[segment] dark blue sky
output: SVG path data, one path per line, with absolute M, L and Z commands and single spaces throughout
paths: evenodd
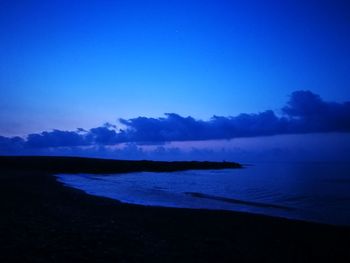
M 140 116 L 155 117 L 170 112 L 207 119 L 213 115 L 235 115 L 241 112 L 254 112 L 279 108 L 286 100 L 288 94 L 297 89 L 309 89 L 329 100 L 342 101 L 350 98 L 349 78 L 350 54 L 350 10 L 345 1 L 71 1 L 10 0 L 1 2 L 0 17 L 0 57 L 1 115 L 0 132 L 5 135 L 20 134 L 56 128 L 61 129 L 89 128 L 107 121 Z
M 129 1 L 78 1 L 2 0 L 0 11 L 0 85 L 1 89 L 0 106 L 0 134 L 8 136 L 53 129 L 71 130 L 80 127 L 89 128 L 98 126 L 107 121 L 115 122 L 117 118 L 158 117 L 167 112 L 207 119 L 213 115 L 230 116 L 245 112 L 255 112 L 279 109 L 292 91 L 300 89 L 310 90 L 330 101 L 344 101 L 350 99 L 350 50 L 350 9 L 346 1 Z

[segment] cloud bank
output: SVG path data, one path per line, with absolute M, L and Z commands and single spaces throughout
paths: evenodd
M 119 121 L 125 128 L 119 129 L 114 125 L 107 123 L 101 126 L 87 130 L 79 128 L 75 131 L 68 131 L 56 130 L 30 134 L 25 138 L 0 136 L 0 154 L 6 154 L 31 149 L 38 149 L 68 147 L 106 146 L 124 143 L 147 143 L 152 144 L 176 141 L 190 141 L 227 139 L 289 134 L 344 132 L 350 132 L 350 101 L 342 103 L 324 101 L 320 96 L 309 91 L 295 91 L 290 96 L 289 100 L 278 115 L 271 110 L 253 114 L 242 113 L 237 116 L 224 117 L 220 116 L 215 116 L 206 121 L 194 119 L 192 116 L 184 117 L 174 113 L 165 114 L 165 117 L 157 118 L 140 117 L 129 119 L 120 119 Z

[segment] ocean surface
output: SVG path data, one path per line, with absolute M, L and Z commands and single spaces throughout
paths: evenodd
M 66 174 L 57 175 L 58 181 L 68 186 L 80 189 L 89 194 L 111 198 L 127 203 L 154 206 L 191 208 L 241 211 L 310 221 L 341 225 L 350 225 L 350 163 L 333 163 L 301 162 L 299 163 L 259 163 L 240 169 L 208 170 L 195 170 L 163 173 L 145 172 L 110 175 L 102 175 L 80 174 L 76 175 Z

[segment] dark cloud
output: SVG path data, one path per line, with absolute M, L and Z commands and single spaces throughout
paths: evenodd
M 278 118 L 273 111 L 266 111 L 258 114 L 241 114 L 235 117 L 224 117 L 214 116 L 208 121 L 195 120 L 193 117 L 182 117 L 174 113 L 166 114 L 166 118 L 152 118 L 140 117 L 128 120 L 121 119 L 120 122 L 127 127 L 126 132 L 130 141 L 148 141 L 152 142 L 165 141 L 180 141 L 199 140 L 228 139 L 238 137 L 246 137 L 268 135 L 283 133 L 286 131 L 286 122 L 284 118 Z
M 54 147 L 77 146 L 86 145 L 89 143 L 83 138 L 85 137 L 78 132 L 70 131 L 66 131 L 54 130 L 50 132 L 44 132 L 37 134 L 28 134 L 26 142 L 26 146 L 32 148 L 39 148 Z
M 197 120 L 192 117 L 183 117 L 174 113 L 165 114 L 165 117 L 157 118 L 140 117 L 129 119 L 120 119 L 120 123 L 126 128 L 118 130 L 115 125 L 107 123 L 102 126 L 86 130 L 79 128 L 75 131 L 66 131 L 56 130 L 33 134 L 29 134 L 26 139 L 18 137 L 11 138 L 5 137 L 0 137 L 0 153 L 19 151 L 26 149 L 34 149 L 87 146 L 102 146 L 133 142 L 140 144 L 148 143 L 159 144 L 172 141 L 187 141 L 206 140 L 227 139 L 243 137 L 250 137 L 276 135 L 280 134 L 332 132 L 350 132 L 350 102 L 340 103 L 323 101 L 318 95 L 308 91 L 297 91 L 292 93 L 288 102 L 282 109 L 282 115 L 278 116 L 271 110 L 255 114 L 242 114 L 232 117 L 213 116 L 209 121 Z
M 182 117 L 174 113 L 167 113 L 165 118 L 152 118 L 140 117 L 128 120 L 120 119 L 120 122 L 127 127 L 126 132 L 128 140 L 133 141 L 148 141 L 152 142 L 167 141 L 174 141 L 197 140 L 204 140 L 208 139 L 208 129 L 210 125 L 209 123 L 200 120 L 196 120 L 191 117 Z
M 100 145 L 106 145 L 115 144 L 119 142 L 117 139 L 118 137 L 118 135 L 116 131 L 105 126 L 106 127 L 101 127 L 93 128 L 87 133 L 86 140 L 88 142 Z
M 292 93 L 290 99 L 287 104 L 282 110 L 284 114 L 288 116 L 289 133 L 298 133 L 321 132 L 350 132 L 350 102 L 341 103 L 329 102 L 325 102 L 317 95 L 309 91 L 297 91 Z
M 315 116 L 324 113 L 327 107 L 327 103 L 324 102 L 320 97 L 320 96 L 309 91 L 296 91 L 291 94 L 290 99 L 287 103 L 287 105 L 282 109 L 284 113 L 292 117 L 300 117 Z
M 226 117 L 214 116 L 208 121 L 195 120 L 191 117 L 182 117 L 176 114 L 166 114 L 166 118 L 152 118 L 140 117 L 128 120 L 120 120 L 127 128 L 125 132 L 129 141 L 147 141 L 151 142 L 166 141 L 210 140 L 215 139 L 228 139 L 240 137 L 248 137 L 297 133 L 326 132 L 350 132 L 350 102 L 340 103 L 328 102 L 324 101 L 317 95 L 309 91 L 297 91 L 292 93 L 286 106 L 282 108 L 283 115 L 279 117 L 273 111 L 269 110 L 256 114 L 243 114 L 233 117 Z
M 24 139 L 20 137 L 14 137 L 10 138 L 2 136 L 0 136 L 0 154 L 7 154 L 14 153 L 22 151 L 25 144 L 26 143 Z

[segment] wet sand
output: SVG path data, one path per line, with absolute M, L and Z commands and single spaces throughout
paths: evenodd
M 78 190 L 66 187 L 56 181 L 52 174 L 62 172 L 90 172 L 99 173 L 166 169 L 171 170 L 188 168 L 188 163 L 179 164 L 148 162 L 107 162 L 94 159 L 58 158 L 0 158 L 0 207 L 2 212 L 0 219 L 0 262 L 178 262 L 350 262 L 350 228 L 325 225 L 236 212 L 147 207 L 123 204 L 111 199 L 90 196 Z M 198 170 L 203 164 L 196 163 Z M 211 166 L 206 162 L 205 167 Z

